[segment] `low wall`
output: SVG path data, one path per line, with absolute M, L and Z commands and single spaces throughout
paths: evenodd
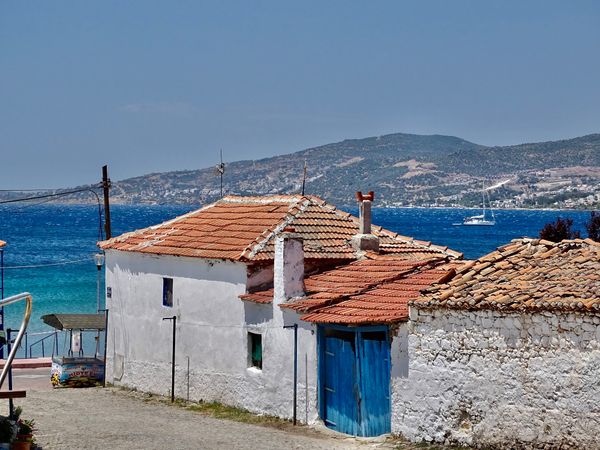
M 430 310 L 412 308 L 408 340 L 409 371 L 392 377 L 392 430 L 414 441 L 452 442 L 482 447 L 519 448 L 600 448 L 600 315 L 573 313 L 553 313 L 509 314 L 492 311 Z

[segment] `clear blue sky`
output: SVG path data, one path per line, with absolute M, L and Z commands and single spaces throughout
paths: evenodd
M 482 144 L 507 144 L 572 137 L 600 131 L 600 2 L 594 1 L 306 1 L 78 1 L 0 2 L 0 188 L 59 187 L 97 181 L 102 163 L 109 163 L 113 180 L 158 171 L 199 168 L 216 164 L 221 146 L 227 161 L 265 157 L 340 140 L 398 132 L 454 135 Z

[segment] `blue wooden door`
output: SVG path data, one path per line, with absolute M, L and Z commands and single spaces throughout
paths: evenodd
M 360 436 L 375 436 L 390 432 L 391 425 L 390 406 L 390 364 L 389 347 L 386 330 L 364 328 L 356 329 L 337 327 L 322 327 L 319 334 L 320 356 L 320 409 L 322 418 L 328 427 L 343 433 Z
M 390 365 L 389 348 L 386 333 L 382 331 L 375 332 L 358 332 L 359 347 L 359 390 L 360 394 L 359 405 L 360 426 L 359 435 L 364 436 L 377 436 L 391 431 L 390 394 Z
M 324 410 L 323 420 L 328 427 L 337 431 L 348 434 L 357 435 L 358 431 L 358 413 L 356 377 L 357 378 L 355 363 L 356 357 L 354 333 L 335 330 L 326 330 L 324 334 L 323 369 L 323 394 Z

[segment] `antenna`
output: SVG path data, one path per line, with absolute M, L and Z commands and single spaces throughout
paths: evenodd
M 215 173 L 220 176 L 220 191 L 221 199 L 223 196 L 223 177 L 225 170 L 225 165 L 223 162 L 223 158 L 222 149 L 220 149 L 220 163 L 216 165 L 215 169 Z
M 307 171 L 307 162 L 305 159 L 304 163 L 303 174 L 302 185 L 302 189 L 301 193 L 304 197 L 305 193 L 305 187 Z

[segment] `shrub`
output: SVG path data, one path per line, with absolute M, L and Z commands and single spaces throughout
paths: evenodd
M 541 230 L 539 235 L 541 239 L 543 239 L 554 242 L 559 242 L 565 239 L 574 239 L 580 237 L 580 232 L 572 230 L 573 220 L 569 218 L 564 218 L 558 217 L 555 223 L 547 223 Z
M 600 242 L 600 212 L 592 211 L 590 217 L 589 221 L 585 225 L 587 233 L 589 238 L 595 241 Z

